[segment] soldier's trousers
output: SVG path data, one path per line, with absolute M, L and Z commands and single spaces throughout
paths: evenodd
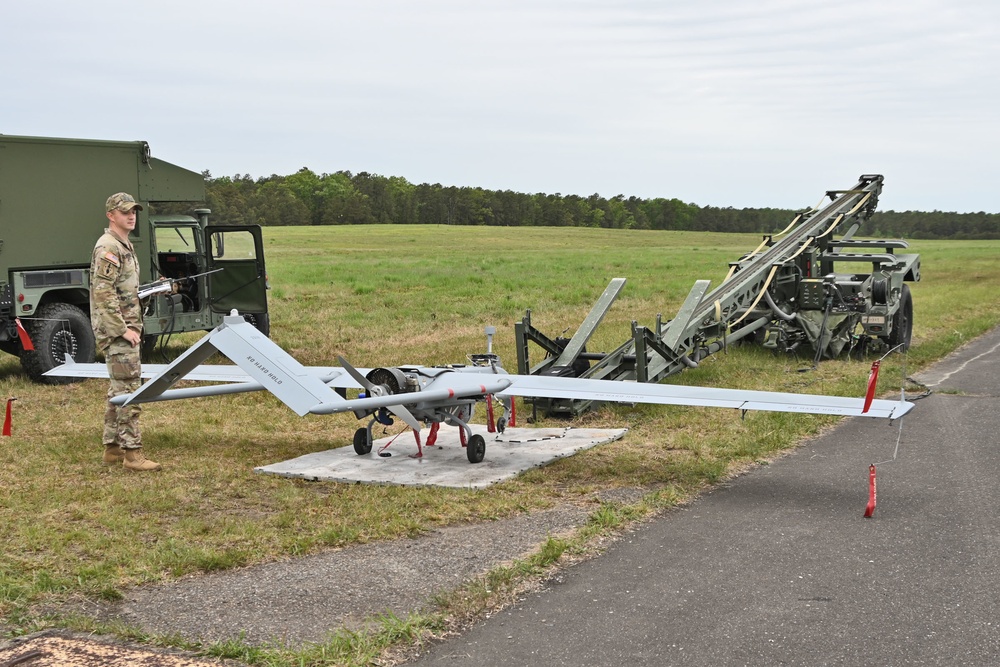
M 113 397 L 134 392 L 141 386 L 140 346 L 133 347 L 123 337 L 113 341 L 105 353 L 110 379 L 110 385 L 107 396 L 109 400 L 104 419 L 103 444 L 107 446 L 117 445 L 124 449 L 134 449 L 142 446 L 139 424 L 140 406 L 136 404 L 125 406 L 116 406 L 109 401 Z

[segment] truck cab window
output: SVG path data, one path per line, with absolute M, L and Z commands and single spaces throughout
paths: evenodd
M 256 259 L 256 248 L 254 236 L 249 231 L 230 231 L 211 234 L 212 260 L 241 260 Z

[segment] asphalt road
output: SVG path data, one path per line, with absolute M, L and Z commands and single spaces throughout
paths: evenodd
M 900 425 L 865 419 L 850 420 L 781 459 L 635 529 L 601 556 L 563 571 L 548 587 L 457 637 L 429 648 L 413 665 L 869 665 L 1000 665 L 1000 399 L 1000 330 L 994 330 L 915 378 L 934 389 Z M 878 463 L 878 504 L 873 518 L 862 518 L 868 499 L 868 465 Z

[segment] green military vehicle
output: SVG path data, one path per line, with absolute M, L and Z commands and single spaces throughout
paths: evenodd
M 105 200 L 117 191 L 130 193 L 144 206 L 131 237 L 140 263 L 140 278 L 145 284 L 162 278 L 172 279 L 170 290 L 161 290 L 144 300 L 144 349 L 148 353 L 160 338 L 183 332 L 211 330 L 234 308 L 267 335 L 269 328 L 266 275 L 261 231 L 258 226 L 209 226 L 209 209 L 195 208 L 205 201 L 204 176 L 151 156 L 148 143 L 12 136 L 0 134 L 0 350 L 19 356 L 26 374 L 37 381 L 60 382 L 41 374 L 61 363 L 68 352 L 78 362 L 95 361 L 95 341 L 89 318 L 89 268 L 94 244 L 106 227 Z M 19 335 L 18 322 L 30 339 L 30 344 Z M 171 210 L 185 210 L 193 215 L 172 214 Z

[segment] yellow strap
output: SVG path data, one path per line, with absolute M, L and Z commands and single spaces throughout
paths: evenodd
M 852 215 L 858 211 L 872 195 L 872 192 L 868 192 L 858 203 L 850 212 L 849 215 Z
M 826 236 L 831 233 L 840 224 L 844 217 L 842 212 L 825 231 L 817 236 L 816 238 L 821 238 Z
M 760 290 L 756 298 L 749 308 L 744 313 L 741 317 L 734 321 L 727 324 L 727 328 L 730 328 L 744 319 L 748 314 L 754 310 L 762 298 L 764 293 L 767 289 L 778 269 L 778 264 L 772 266 L 772 268 L 763 286 Z
M 869 191 L 865 196 L 861 198 L 857 204 L 846 214 L 842 213 L 838 216 L 828 229 L 816 238 L 821 238 L 829 234 L 841 223 L 845 216 L 853 216 L 867 201 L 873 194 Z
M 802 217 L 802 212 L 795 217 L 785 229 L 778 233 L 773 236 L 779 237 L 785 234 L 791 230 L 798 222 Z M 816 211 L 815 208 L 808 212 Z
M 800 246 L 798 250 L 792 255 L 784 259 L 783 261 L 788 261 L 794 259 L 799 256 L 802 252 L 812 244 L 814 239 L 810 238 L 803 242 Z

